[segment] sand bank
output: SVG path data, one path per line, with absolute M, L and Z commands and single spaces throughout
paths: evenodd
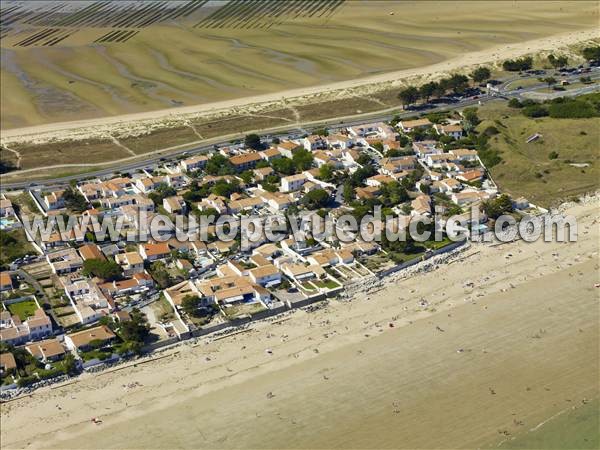
M 261 109 L 288 104 L 296 105 L 363 95 L 411 82 L 420 82 L 444 76 L 451 72 L 468 69 L 481 64 L 492 64 L 527 54 L 535 54 L 546 50 L 554 50 L 598 38 L 598 28 L 591 28 L 517 43 L 507 44 L 479 51 L 469 52 L 442 62 L 427 66 L 385 73 L 362 78 L 288 90 L 224 101 L 206 103 L 197 105 L 68 122 L 60 122 L 20 128 L 2 130 L 2 143 L 7 144 L 23 142 L 32 142 L 41 143 L 55 140 L 82 139 L 106 136 L 108 132 L 117 135 L 131 133 L 132 127 L 154 129 L 181 125 L 192 118 L 209 117 L 221 117 L 233 112 L 250 111 Z

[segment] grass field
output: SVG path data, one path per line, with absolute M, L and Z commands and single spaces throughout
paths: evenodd
M 524 196 L 534 203 L 544 206 L 551 206 L 583 193 L 598 189 L 600 177 L 600 118 L 578 119 L 556 119 L 548 117 L 533 119 L 523 116 L 520 110 L 509 108 L 505 102 L 491 102 L 479 108 L 479 117 L 484 120 L 479 126 L 480 131 L 493 125 L 500 133 L 490 139 L 491 147 L 498 150 L 503 161 L 499 164 L 491 168 L 491 174 L 502 190 L 518 197 Z M 526 139 L 535 133 L 540 133 L 543 137 L 537 141 L 527 144 Z M 558 158 L 550 159 L 549 154 L 554 151 L 558 153 Z M 571 164 L 588 164 L 588 167 L 578 167 Z
M 32 300 L 28 300 L 20 302 L 14 303 L 7 306 L 12 315 L 17 315 L 23 322 L 29 317 L 33 316 L 35 312 L 38 308 L 36 303 Z
M 600 401 L 597 399 L 569 410 L 545 423 L 539 428 L 525 434 L 517 435 L 514 440 L 508 441 L 499 448 L 514 449 L 595 449 L 600 448 Z
M 2 40 L 2 67 L 1 72 L 3 129 L 58 121 L 97 117 L 203 103 L 320 84 L 427 65 L 469 52 L 505 43 L 511 43 L 596 25 L 598 6 L 596 2 L 438 2 L 346 1 L 331 15 L 299 16 L 268 27 L 244 28 L 225 23 L 217 27 L 195 26 L 207 13 L 202 7 L 186 17 L 177 18 L 176 24 L 158 23 L 139 28 L 139 32 L 125 42 L 92 42 L 111 29 L 89 25 L 80 27 L 76 34 L 50 46 L 19 46 L 20 38 L 8 36 Z

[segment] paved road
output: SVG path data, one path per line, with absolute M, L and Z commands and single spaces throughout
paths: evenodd
M 2 183 L 0 191 L 22 189 L 34 186 L 55 187 L 63 185 L 72 180 L 91 177 L 98 178 L 107 177 L 117 172 L 127 172 L 146 168 L 161 162 L 173 160 L 183 155 L 193 155 L 211 152 L 215 146 L 227 146 L 232 144 L 232 139 L 192 148 L 183 148 L 164 155 L 157 153 L 142 161 L 137 161 L 81 174 L 42 180 L 38 182 L 24 181 L 8 183 Z M 497 95 L 493 96 L 484 95 L 477 99 L 468 98 L 455 103 L 442 104 L 426 110 L 426 112 L 432 112 L 478 105 L 499 98 L 518 98 L 548 85 L 542 83 L 520 89 L 504 89 L 512 84 L 518 85 L 517 80 L 537 79 L 537 75 L 531 75 L 526 77 L 513 77 L 504 80 L 498 85 L 499 91 Z M 353 116 L 350 120 L 343 120 L 336 118 L 310 123 L 310 128 L 334 127 L 359 125 L 368 122 L 390 121 L 394 116 L 408 117 L 425 111 L 409 110 L 398 113 L 398 107 L 393 107 L 384 111 L 380 111 Z M 285 130 L 270 134 L 265 129 L 264 134 L 272 138 L 288 138 L 307 133 L 302 124 L 298 124 Z M 582 76 L 590 76 L 593 80 L 600 79 L 600 67 L 594 67 L 591 73 L 583 74 L 570 74 L 566 76 L 560 76 L 560 79 L 577 80 Z M 574 95 L 600 90 L 600 85 L 594 85 L 564 92 Z M 544 76 L 551 76 L 550 72 Z

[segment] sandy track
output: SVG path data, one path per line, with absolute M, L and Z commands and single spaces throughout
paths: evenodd
M 381 74 L 363 78 L 254 96 L 197 105 L 77 121 L 63 122 L 20 128 L 2 130 L 2 143 L 9 143 L 30 141 L 40 143 L 58 139 L 83 139 L 104 134 L 108 131 L 128 130 L 134 125 L 143 125 L 149 127 L 167 127 L 187 121 L 192 117 L 219 116 L 242 109 L 250 111 L 276 104 L 280 105 L 282 100 L 299 104 L 364 95 L 389 87 L 409 82 L 418 82 L 446 75 L 451 72 L 470 68 L 479 64 L 494 63 L 526 54 L 533 54 L 546 50 L 554 50 L 581 42 L 598 38 L 598 28 L 559 34 L 549 37 L 495 47 L 480 51 L 467 53 L 443 62 L 423 67 Z
M 378 447 L 447 448 L 491 446 L 518 433 L 523 433 L 566 408 L 598 396 L 598 288 L 598 201 L 569 210 L 578 217 L 579 237 L 578 243 L 514 243 L 493 247 L 477 245 L 468 250 L 469 257 L 429 273 L 391 281 L 383 291 L 345 303 L 334 301 L 326 309 L 311 313 L 296 311 L 278 324 L 263 323 L 236 337 L 177 348 L 177 352 L 160 360 L 110 373 L 82 376 L 79 382 L 63 388 L 39 390 L 33 397 L 2 405 L 2 447 L 95 448 L 170 448 L 174 447 L 241 448 Z M 416 304 L 423 297 L 431 304 L 427 311 Z M 102 418 L 102 425 L 91 424 L 90 417 Z

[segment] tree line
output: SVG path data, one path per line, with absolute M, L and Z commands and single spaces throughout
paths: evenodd
M 456 94 L 460 94 L 468 88 L 470 83 L 469 78 L 476 83 L 480 83 L 490 79 L 491 75 L 490 69 L 486 67 L 478 67 L 468 76 L 461 74 L 454 74 L 447 78 L 444 78 L 438 81 L 432 81 L 424 84 L 419 87 L 409 86 L 399 92 L 398 97 L 401 101 L 404 107 L 415 103 L 421 99 L 427 102 L 433 97 L 440 98 L 444 96 L 447 92 L 451 91 Z

